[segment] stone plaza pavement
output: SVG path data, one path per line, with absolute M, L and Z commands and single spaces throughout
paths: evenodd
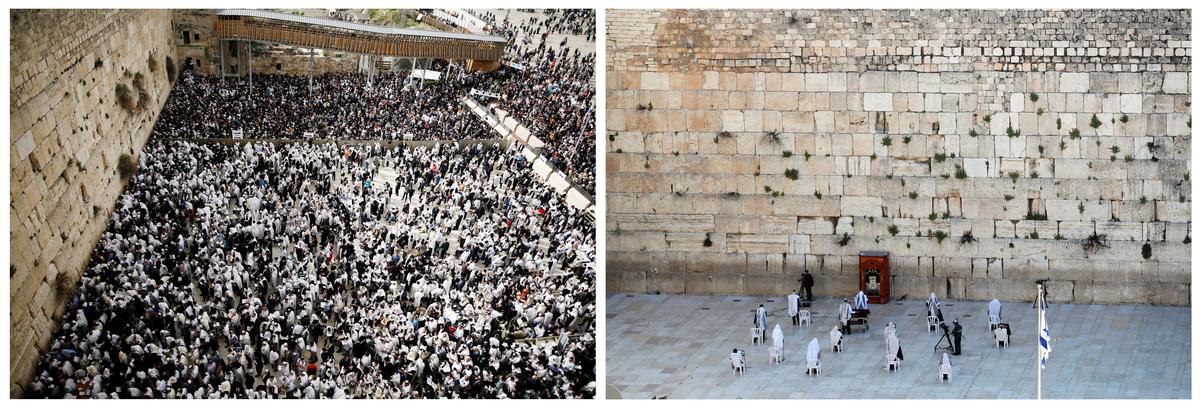
M 869 330 L 844 336 L 845 352 L 831 353 L 828 333 L 835 324 L 837 298 L 818 298 L 812 308 L 813 326 L 791 326 L 785 297 L 672 295 L 608 293 L 606 308 L 606 382 L 624 398 L 664 397 L 678 398 L 890 398 L 938 399 L 961 398 L 1034 398 L 1036 385 L 1036 312 L 1030 303 L 1005 303 L 1003 318 L 1012 325 L 1012 347 L 998 350 L 988 329 L 986 302 L 941 300 L 945 320 L 958 319 L 963 326 L 963 355 L 952 356 L 953 380 L 945 384 L 938 379 L 938 366 L 942 351 L 933 352 L 941 333 L 926 331 L 924 298 L 873 305 Z M 1043 398 L 1191 398 L 1191 308 L 1133 305 L 1050 304 L 1047 315 L 1054 341 L 1047 369 L 1043 373 Z M 769 328 L 782 323 L 787 359 L 779 365 L 769 363 L 766 345 L 751 344 L 752 314 L 759 304 L 767 305 Z M 883 364 L 884 349 L 883 332 L 887 322 L 895 322 L 905 358 L 898 372 L 888 372 Z M 814 336 L 822 344 L 822 373 L 818 378 L 805 376 L 805 347 Z M 746 375 L 733 375 L 728 360 L 732 348 L 747 349 Z

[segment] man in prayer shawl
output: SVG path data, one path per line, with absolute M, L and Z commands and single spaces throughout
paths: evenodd
M 943 321 L 942 314 L 940 310 L 940 304 L 935 294 L 936 293 L 931 292 L 927 301 L 928 316 L 936 317 L 939 322 Z
M 894 331 L 890 332 L 887 332 L 885 336 L 885 346 L 888 354 L 893 355 L 899 360 L 904 360 L 902 350 L 899 339 Z
M 952 370 L 952 367 L 948 353 L 943 353 L 940 364 L 941 370 L 941 375 L 943 379 L 948 380 Z
M 792 294 L 788 295 L 788 313 L 792 320 L 793 325 L 799 325 L 800 318 L 798 314 L 799 310 L 799 301 L 800 297 L 795 289 Z
M 779 352 L 781 359 L 785 359 L 784 348 L 784 335 L 779 324 L 777 323 L 772 332 L 772 337 L 773 345 Z
M 736 369 L 737 365 L 735 364 L 739 361 L 742 361 L 744 366 L 744 354 L 737 349 L 735 347 L 730 355 L 731 368 Z
M 994 330 L 1002 321 L 1001 313 L 1002 309 L 1002 304 L 996 299 L 992 299 L 989 303 L 987 310 L 990 325 L 990 329 Z
M 854 301 L 854 306 L 853 310 L 854 314 L 854 317 L 862 317 L 864 318 L 870 315 L 870 311 L 868 305 L 868 301 L 867 297 L 863 291 L 859 291 L 855 296 Z
M 836 325 L 830 330 L 830 338 L 831 348 L 836 347 L 840 350 L 842 347 L 842 340 L 843 334 Z
M 811 368 L 815 368 L 819 366 L 821 352 L 818 339 L 814 337 L 808 345 L 806 356 L 807 363 L 806 370 L 806 374 L 811 374 Z
M 764 305 L 760 304 L 756 312 L 755 317 L 755 323 L 760 332 L 765 340 L 767 325 L 767 313 Z
M 848 299 L 843 299 L 843 303 L 839 307 L 839 321 L 845 333 L 849 334 L 853 332 L 852 331 L 849 325 L 849 321 L 853 316 L 853 310 L 850 304 Z

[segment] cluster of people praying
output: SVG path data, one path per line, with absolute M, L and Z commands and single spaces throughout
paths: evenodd
M 208 142 L 151 140 L 139 156 L 139 170 L 120 197 L 46 353 L 40 357 L 27 397 L 95 398 L 586 398 L 594 396 L 596 375 L 595 228 L 556 191 L 537 182 L 529 164 L 515 150 L 494 144 L 266 143 L 221 144 Z
M 947 344 L 939 362 L 940 374 L 944 380 L 949 380 L 952 367 L 949 355 L 962 355 L 962 325 L 955 319 L 950 325 L 944 324 L 941 303 L 932 291 L 925 302 L 926 322 L 931 332 L 940 329 L 943 333 L 943 339 Z M 870 314 L 869 299 L 864 291 L 860 291 L 852 298 L 843 298 L 837 306 L 837 322 L 829 332 L 830 350 L 841 352 L 844 348 L 844 336 L 851 333 L 853 324 L 865 324 Z M 785 335 L 780 324 L 776 323 L 772 331 L 768 332 L 770 315 L 763 303 L 753 313 L 753 342 L 767 344 L 767 338 L 771 340 L 768 355 L 772 361 L 786 361 Z M 895 322 L 888 322 L 883 331 L 884 361 L 889 368 L 895 368 L 905 359 Z M 1008 324 L 1003 321 L 1001 301 L 993 299 L 987 304 L 987 315 L 990 328 L 997 343 L 1007 343 L 1011 332 Z M 811 296 L 803 297 L 797 289 L 787 296 L 787 313 L 794 327 L 805 322 L 805 316 L 811 313 L 803 308 L 811 305 Z M 806 348 L 806 373 L 818 374 L 821 366 L 821 350 L 819 338 L 813 335 Z M 746 352 L 735 348 L 730 355 L 730 363 L 735 371 L 745 371 L 746 361 Z M 812 275 L 805 269 L 801 282 L 807 292 L 811 295 Z

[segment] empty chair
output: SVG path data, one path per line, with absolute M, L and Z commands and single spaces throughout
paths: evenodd
M 753 344 L 757 344 L 761 342 L 765 342 L 764 336 L 762 329 L 753 326 L 752 331 L 752 340 Z
M 841 331 L 835 326 L 830 332 L 830 337 L 831 349 L 832 351 L 840 353 L 843 348 L 842 341 L 843 335 Z
M 900 361 L 896 354 L 889 353 L 885 355 L 885 362 L 886 368 L 890 371 L 899 369 Z
M 1003 347 L 1007 348 L 1009 344 L 1009 336 L 1007 328 L 997 327 L 993 331 L 996 342 L 997 348 Z
M 943 354 L 940 366 L 940 380 L 945 381 L 950 381 L 952 374 L 952 366 L 950 362 L 950 359 L 947 353 L 943 353 Z
M 801 324 L 806 325 L 811 325 L 812 321 L 811 312 L 807 310 L 802 310 L 798 312 Z
M 812 375 L 819 375 L 821 365 L 820 358 L 821 353 L 818 340 L 814 337 L 808 345 L 806 357 L 807 363 L 807 369 L 806 373 Z

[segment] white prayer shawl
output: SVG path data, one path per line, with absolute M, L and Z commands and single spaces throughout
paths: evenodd
M 831 345 L 838 345 L 843 337 L 843 334 L 837 326 L 834 326 L 830 332 L 830 339 Z
M 887 336 L 885 341 L 886 345 L 887 353 L 893 355 L 898 355 L 899 347 L 899 340 L 895 333 L 889 333 Z
M 855 309 L 864 310 L 868 309 L 868 302 L 867 297 L 863 291 L 859 291 L 855 297 Z
M 938 305 L 938 301 L 935 293 L 931 292 L 929 297 L 927 301 L 930 316 L 937 316 Z
M 756 324 L 759 330 L 761 330 L 765 335 L 767 328 L 767 316 L 765 308 L 760 306 L 756 313 Z
M 839 307 L 839 321 L 844 325 L 846 325 L 853 314 L 850 304 L 843 302 Z
M 988 306 L 988 314 L 990 323 L 995 324 L 1002 322 L 1001 318 L 1002 304 L 996 299 L 992 299 Z
M 799 310 L 799 297 L 795 292 L 787 297 L 788 301 L 788 313 L 791 318 L 797 315 Z
M 784 348 L 784 335 L 779 324 L 777 323 L 772 333 L 773 346 L 780 351 L 781 355 Z
M 806 355 L 807 363 L 812 366 L 820 361 L 820 350 L 819 341 L 814 337 L 810 342 L 808 346 Z
M 944 367 L 951 367 L 950 357 L 949 359 L 948 353 L 943 353 L 941 360 L 941 365 Z

